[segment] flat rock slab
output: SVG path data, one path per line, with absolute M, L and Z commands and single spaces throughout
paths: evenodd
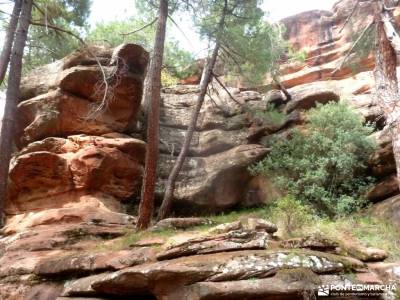
M 71 284 L 75 286 L 89 285 L 82 290 L 92 289 L 99 294 L 124 295 L 146 294 L 153 293 L 153 287 L 162 284 L 172 284 L 178 287 L 202 281 L 209 281 L 213 282 L 243 280 L 254 278 L 263 278 L 272 276 L 281 269 L 306 268 L 317 274 L 330 274 L 339 273 L 345 270 L 356 270 L 364 267 L 363 263 L 357 260 L 346 257 L 306 250 L 278 250 L 274 251 L 262 250 L 252 250 L 224 253 L 210 254 L 179 258 L 171 260 L 141 265 L 125 269 L 97 278 L 83 278 Z
M 154 231 L 155 231 L 167 229 L 185 229 L 197 226 L 206 225 L 212 224 L 212 221 L 205 218 L 168 218 L 162 220 L 158 222 L 149 230 Z
M 308 237 L 298 238 L 294 238 L 282 241 L 280 245 L 281 247 L 286 249 L 305 248 L 313 250 L 327 252 L 331 252 L 333 251 L 339 246 L 338 243 L 332 240 L 323 237 L 317 236 L 306 236 Z
M 78 274 L 85 274 L 108 270 L 116 270 L 156 260 L 154 249 L 146 247 L 132 250 L 111 251 L 103 253 L 75 253 L 61 257 L 53 257 L 41 261 L 36 267 L 34 271 L 35 274 L 41 276 L 64 276 Z
M 214 236 L 208 236 L 192 239 L 180 244 L 171 246 L 157 255 L 157 260 L 163 260 L 175 258 L 192 255 L 213 253 L 244 250 L 254 250 L 267 248 L 268 234 L 264 232 L 236 231 L 231 231 L 231 232 Z
M 232 231 L 239 230 L 243 229 L 249 231 L 255 231 L 266 232 L 270 234 L 274 234 L 278 229 L 276 225 L 263 219 L 259 218 L 244 218 L 244 219 L 228 223 L 221 224 L 210 229 L 209 232 L 212 233 L 226 233 Z
M 381 261 L 385 260 L 388 256 L 388 254 L 385 250 L 363 246 L 358 242 L 357 241 L 342 239 L 340 245 L 342 249 L 349 255 L 355 258 L 365 262 L 374 262 Z

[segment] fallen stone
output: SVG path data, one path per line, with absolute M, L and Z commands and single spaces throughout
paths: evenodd
M 211 224 L 211 221 L 207 219 L 203 218 L 168 218 L 162 220 L 158 222 L 149 230 L 154 231 L 155 231 L 167 229 L 187 229 L 192 227 Z
M 260 231 L 264 231 L 270 234 L 271 234 L 275 233 L 278 229 L 278 227 L 274 224 L 265 220 L 258 218 L 248 218 L 246 223 L 243 224 L 244 228 L 247 230 Z
M 396 195 L 400 193 L 398 182 L 396 174 L 393 174 L 386 177 L 379 181 L 368 191 L 366 195 L 367 199 L 371 201 L 372 202 L 378 202 L 386 199 L 392 196 Z
M 378 203 L 373 205 L 369 210 L 369 214 L 375 217 L 381 218 L 390 221 L 399 226 L 400 226 L 400 195 L 397 195 Z
M 312 250 L 320 251 L 325 252 L 333 252 L 339 245 L 338 243 L 332 240 L 316 235 L 311 235 L 313 236 L 309 236 L 301 238 L 296 238 L 285 240 L 280 243 L 281 247 L 286 249 L 305 248 Z
M 355 241 L 343 239 L 342 241 L 341 239 L 340 247 L 351 256 L 360 260 L 364 262 L 368 262 L 381 261 L 385 260 L 388 256 L 387 252 L 384 250 L 375 248 L 367 247 L 364 246 Z
M 210 229 L 209 232 L 212 233 L 218 234 L 225 233 L 232 231 L 237 231 L 242 229 L 243 227 L 242 222 L 240 221 L 236 221 L 234 222 L 221 224 Z

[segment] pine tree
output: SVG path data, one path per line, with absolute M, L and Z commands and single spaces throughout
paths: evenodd
M 157 175 L 157 171 L 159 136 L 159 112 L 161 85 L 161 72 L 163 61 L 164 47 L 166 31 L 166 26 L 168 14 L 168 0 L 160 0 L 157 27 L 152 58 L 150 63 L 149 78 L 144 97 L 145 102 L 149 103 L 149 108 L 147 126 L 147 148 L 145 160 L 145 169 L 137 226 L 138 229 L 145 229 L 149 227 L 153 213 L 154 207 L 154 198 Z
M 217 59 L 221 59 L 230 72 L 237 72 L 246 77 L 250 75 L 255 82 L 260 78 L 256 76 L 264 76 L 278 58 L 283 50 L 280 38 L 280 31 L 262 20 L 264 13 L 259 6 L 261 2 L 257 0 L 209 0 L 201 1 L 195 9 L 195 23 L 200 30 L 200 34 L 214 43 L 214 48 L 205 68 L 200 86 L 200 92 L 185 137 L 184 143 L 167 181 L 164 197 L 157 219 L 166 218 L 170 213 L 176 181 L 187 155 L 200 111 L 210 82 L 215 77 L 213 71 Z M 221 81 L 216 78 L 218 82 L 222 85 Z
M 21 0 L 15 0 L 14 6 L 6 32 L 5 38 L 2 51 L 0 57 L 0 84 L 3 83 L 10 60 L 12 46 L 14 42 L 15 32 L 17 28 L 19 18 L 21 9 Z
M 22 0 L 21 13 L 18 24 L 18 28 L 16 33 L 11 55 L 7 90 L 6 93 L 6 102 L 4 112 L 4 116 L 1 130 L 0 141 L 0 214 L 4 213 L 4 206 L 7 196 L 7 192 L 9 165 L 11 157 L 13 144 L 12 142 L 14 137 L 18 100 L 20 96 L 20 86 L 22 70 L 22 60 L 30 23 L 33 0 Z M 3 225 L 3 220 L 1 220 L 1 225 Z

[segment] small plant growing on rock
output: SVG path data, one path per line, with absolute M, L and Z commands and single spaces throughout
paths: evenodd
M 252 173 L 261 174 L 273 179 L 274 183 L 283 191 L 306 203 L 311 204 L 319 214 L 331 217 L 348 214 L 357 210 L 363 203 L 363 196 L 373 180 L 367 176 L 367 162 L 375 147 L 374 143 L 369 137 L 373 130 L 372 126 L 363 124 L 363 118 L 343 103 L 336 103 L 332 102 L 323 106 L 319 105 L 308 113 L 308 123 L 303 131 L 293 130 L 289 139 L 279 141 L 275 143 L 269 156 L 251 168 Z
M 258 121 L 265 125 L 269 125 L 278 127 L 282 125 L 284 123 L 285 119 L 285 114 L 277 109 L 273 104 L 269 103 L 270 104 L 267 104 L 264 110 L 255 109 L 247 108 L 247 110 L 252 119 L 253 122 Z
M 311 208 L 305 205 L 300 201 L 296 199 L 290 195 L 288 195 L 276 201 L 275 206 L 271 209 L 271 213 L 275 218 L 279 218 L 279 220 L 283 229 L 289 236 L 292 235 L 295 230 L 301 228 L 302 226 L 311 222 L 313 218 Z

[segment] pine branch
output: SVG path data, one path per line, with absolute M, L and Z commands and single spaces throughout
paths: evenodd
M 236 103 L 240 106 L 243 106 L 243 104 L 241 103 L 236 99 L 234 97 L 230 92 L 228 88 L 224 85 L 216 75 L 216 74 L 213 73 L 215 72 L 212 73 L 214 77 L 217 82 L 227 93 L 230 98 Z
M 184 32 L 180 27 L 170 15 L 168 15 L 168 17 L 171 21 L 177 28 L 182 34 L 184 37 L 188 42 L 193 49 L 194 47 L 192 43 L 189 38 L 188 38 Z
M 351 12 L 345 21 L 342 27 L 339 31 L 339 35 L 341 33 L 346 26 L 348 22 L 349 22 L 356 10 L 356 9 L 358 6 L 360 2 L 360 0 L 357 0 L 357 1 L 354 6 Z
M 66 33 L 67 34 L 75 38 L 86 47 L 86 49 L 90 55 L 94 58 L 101 71 L 102 75 L 103 82 L 105 86 L 104 90 L 104 94 L 101 103 L 97 109 L 96 110 L 96 111 L 100 111 L 107 107 L 107 98 L 109 87 L 107 76 L 103 67 L 100 61 L 96 55 L 90 50 L 90 48 L 84 40 L 78 35 L 69 30 L 54 25 L 48 24 L 43 24 L 38 22 L 32 21 L 31 20 L 29 24 L 42 27 L 49 28 L 58 32 Z
M 344 64 L 352 53 L 354 49 L 361 40 L 366 33 L 369 29 L 374 23 L 374 21 L 371 21 L 364 29 L 357 39 L 353 44 L 349 51 L 348 51 L 346 55 L 338 67 L 334 69 L 331 73 L 331 75 L 333 75 L 342 68 Z
M 138 29 L 130 32 L 125 33 L 121 33 L 119 34 L 125 36 L 129 35 L 134 34 L 143 30 L 153 25 L 157 20 L 157 18 L 154 19 L 154 20 Z

